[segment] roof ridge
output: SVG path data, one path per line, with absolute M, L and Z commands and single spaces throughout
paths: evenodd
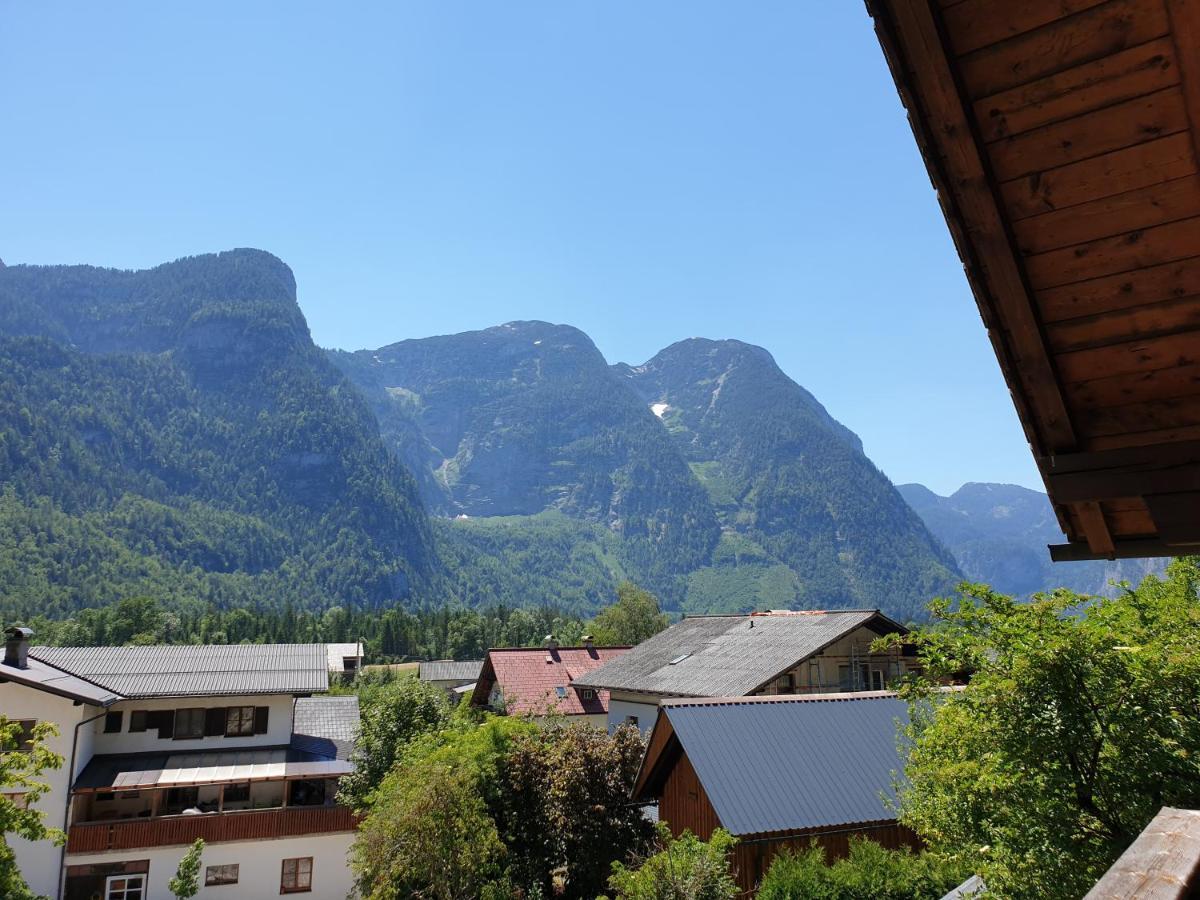
M 890 699 L 899 699 L 899 694 L 895 691 L 879 691 L 839 692 L 806 694 L 728 697 L 710 697 L 665 699 L 660 702 L 661 707 L 704 706 L 763 705 L 773 703 L 802 702 L 833 702 L 859 700 Z
M 593 650 L 623 650 L 632 649 L 633 645 L 595 645 L 591 647 L 581 645 L 566 647 L 560 646 L 553 649 L 557 652 L 576 650 L 584 651 Z M 524 652 L 550 652 L 550 648 L 543 646 L 536 646 L 532 647 L 508 647 L 488 648 L 487 653 L 513 652 L 517 651 Z M 444 660 L 432 660 L 424 662 L 447 662 Z M 475 662 L 483 660 L 470 660 L 465 662 Z

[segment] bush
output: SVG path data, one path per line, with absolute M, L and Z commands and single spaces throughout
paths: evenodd
M 824 850 L 816 845 L 800 852 L 784 851 L 775 857 L 759 888 L 758 900 L 887 900 L 937 900 L 970 876 L 960 863 L 927 853 L 917 854 L 907 850 L 888 850 L 868 839 L 855 837 L 850 840 L 849 857 L 826 866 Z
M 613 862 L 609 885 L 619 900 L 732 900 L 740 891 L 730 872 L 730 852 L 737 840 L 723 829 L 717 829 L 708 842 L 701 841 L 689 832 L 674 840 L 666 826 L 660 823 L 658 829 L 660 850 L 636 868 L 629 868 L 619 862 Z

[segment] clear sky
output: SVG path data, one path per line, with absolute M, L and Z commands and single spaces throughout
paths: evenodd
M 1042 487 L 861 0 L 460 2 L 319 3 L 30 3 L 0 0 L 0 257 L 8 263 L 76 263 L 141 268 L 186 255 L 244 246 L 267 249 L 291 264 L 314 339 L 322 345 L 353 349 L 528 318 L 570 323 L 589 333 L 610 361 L 643 362 L 662 347 L 685 337 L 737 338 L 767 347 L 785 370 L 862 437 L 868 454 L 895 482 L 920 481 L 945 494 L 972 479 Z

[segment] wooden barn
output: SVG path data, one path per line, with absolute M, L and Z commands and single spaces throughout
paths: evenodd
M 1050 549 L 1056 560 L 1178 555 L 1200 551 L 1200 167 L 1196 164 L 1200 123 L 1200 1 L 1190 0 L 867 0 L 877 32 L 1034 454 L 1068 541 Z
M 897 823 L 886 802 L 894 798 L 894 782 L 904 763 L 898 748 L 898 728 L 908 720 L 907 704 L 893 693 L 881 691 L 839 694 L 669 700 L 661 704 L 634 790 L 635 800 L 657 804 L 659 816 L 677 837 L 686 830 L 705 840 L 720 826 L 740 839 L 734 851 L 735 874 L 742 891 L 753 892 L 779 850 L 819 844 L 831 860 L 846 856 L 851 836 L 867 837 L 889 848 L 919 845 L 915 834 Z

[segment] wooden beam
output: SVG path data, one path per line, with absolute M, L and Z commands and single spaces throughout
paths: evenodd
M 1040 468 L 1049 474 L 1060 474 L 1139 466 L 1146 467 L 1164 467 L 1192 463 L 1200 463 L 1200 440 L 1194 440 L 1089 452 L 1061 454 L 1039 458 L 1037 462 Z
M 1117 469 L 1056 475 L 1048 473 L 1045 478 L 1050 495 L 1056 502 L 1070 504 L 1125 498 L 1142 497 L 1153 494 L 1171 494 L 1183 491 L 1200 491 L 1200 464 L 1194 463 L 1162 469 Z
M 1066 562 L 1108 559 L 1131 559 L 1157 557 L 1174 557 L 1194 554 L 1200 552 L 1200 544 L 1190 545 L 1169 545 L 1158 539 L 1147 538 L 1143 539 L 1119 540 L 1114 542 L 1114 549 L 1111 555 L 1101 555 L 1092 552 L 1088 544 L 1083 541 L 1057 545 L 1048 545 L 1050 556 L 1053 562 Z
M 1090 551 L 1110 559 L 1115 551 L 1113 539 L 1110 533 L 1099 503 L 1090 501 L 1077 504 L 1075 509 L 1081 521 Z
M 1182 77 L 1183 88 L 1191 122 L 1191 133 L 1194 151 L 1200 162 L 1200 7 L 1192 0 L 1167 0 L 1166 5 Z
M 1200 811 L 1175 809 L 1164 807 L 1088 893 L 1084 900 L 1179 900 L 1194 896 L 1200 881 Z
M 1054 365 L 1050 358 L 1015 243 L 1002 217 L 995 180 L 980 152 L 981 143 L 948 57 L 941 30 L 928 0 L 871 0 L 868 7 L 876 22 L 876 31 L 910 117 L 911 123 L 1004 374 L 1028 436 L 1036 452 L 1073 450 L 1077 441 Z M 975 3 L 980 16 L 996 18 L 999 7 Z M 968 17 L 960 13 L 955 25 L 964 26 Z M 1038 11 L 1030 28 L 1040 24 Z M 1033 4 L 1021 8 L 1033 15 Z
M 1200 491 L 1145 495 L 1144 500 L 1160 536 L 1168 545 L 1191 544 L 1200 544 Z

